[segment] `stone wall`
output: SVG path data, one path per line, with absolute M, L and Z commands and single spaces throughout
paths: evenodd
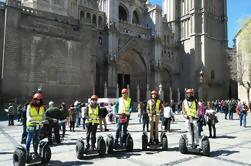
M 35 91 L 38 87 L 42 87 L 46 100 L 64 100 L 68 101 L 78 99 L 82 101 L 87 99 L 88 96 L 92 95 L 92 91 L 95 85 L 96 69 L 96 62 L 98 34 L 97 30 L 91 26 L 83 24 L 79 25 L 78 21 L 65 17 L 22 7 L 13 7 L 9 6 L 6 10 L 8 14 L 7 23 L 6 43 L 5 47 L 4 78 L 2 82 L 2 95 L 5 96 L 5 100 L 11 100 L 15 98 L 20 100 L 29 99 L 34 89 Z
M 4 31 L 4 24 L 5 18 L 4 18 L 5 16 L 4 5 L 5 4 L 0 2 L 0 68 L 1 70 L 2 62 L 3 47 Z M 0 74 L 1 76 L 1 72 Z

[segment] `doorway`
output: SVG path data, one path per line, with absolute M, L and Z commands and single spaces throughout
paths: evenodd
M 119 95 L 121 95 L 121 91 L 123 88 L 127 88 L 128 83 L 130 86 L 130 75 L 128 74 L 118 74 L 118 75 L 117 79 L 118 77 L 117 83 L 118 81 L 119 91 Z

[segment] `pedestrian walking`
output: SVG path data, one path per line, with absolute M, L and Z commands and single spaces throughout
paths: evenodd
M 9 106 L 7 110 L 8 114 L 8 120 L 9 118 L 8 122 L 8 126 L 12 126 L 10 125 L 14 126 L 14 119 L 15 113 L 15 109 L 13 105 L 13 103 L 9 103 Z
M 236 111 L 240 118 L 240 126 L 242 126 L 246 128 L 246 121 L 247 113 L 249 109 L 249 108 L 244 100 L 241 104 L 241 101 L 240 104 L 237 106 Z
M 174 118 L 174 114 L 172 108 L 169 103 L 170 102 L 166 102 L 164 109 L 164 127 L 165 131 L 169 131 L 170 133 L 171 122 Z
M 103 131 L 103 124 L 104 126 L 104 131 L 109 131 L 107 128 L 106 117 L 108 113 L 107 108 L 105 107 L 103 102 L 101 103 L 100 104 L 100 118 L 99 119 L 100 131 Z
M 68 110 L 69 116 L 69 125 L 70 131 L 71 131 L 75 132 L 74 127 L 75 129 L 75 124 L 76 116 L 74 104 L 71 104 Z
M 144 101 L 142 105 L 142 114 L 143 126 L 143 130 L 144 132 L 146 127 L 146 131 L 149 132 L 149 118 L 148 113 L 146 108 L 147 106 L 147 101 Z
M 216 109 L 215 111 L 212 107 L 212 103 L 210 102 L 208 102 L 207 106 L 209 107 L 206 110 L 206 114 L 205 112 L 206 118 L 206 119 L 209 129 L 209 138 L 216 138 L 216 128 L 215 126 L 217 122 L 218 124 L 218 119 L 216 115 Z M 212 128 L 213 130 L 213 136 L 212 133 Z
M 59 108 L 61 112 L 60 123 L 59 121 L 60 125 L 60 130 L 62 130 L 62 138 L 66 137 L 65 136 L 66 129 L 66 125 L 67 121 L 68 113 L 66 106 L 67 105 L 63 102 L 62 101 L 60 108 Z

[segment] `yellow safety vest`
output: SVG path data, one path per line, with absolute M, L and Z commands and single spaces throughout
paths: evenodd
M 39 126 L 42 126 L 42 122 L 44 114 L 44 107 L 42 106 L 41 105 L 38 112 L 36 108 L 36 107 L 30 105 L 29 108 L 29 114 L 31 118 L 31 120 L 35 121 L 39 123 Z M 28 121 L 27 122 L 27 127 L 32 127 L 36 126 L 36 124 L 32 124 L 32 122 Z
M 190 107 L 189 108 L 188 101 L 185 101 L 184 105 L 186 114 L 188 117 L 198 118 L 197 117 L 196 102 L 194 101 L 192 101 L 192 103 Z
M 123 113 L 128 114 L 129 112 L 130 107 L 131 103 L 131 98 L 128 97 L 126 100 L 122 97 L 120 98 L 119 99 L 119 108 L 118 113 L 121 114 Z
M 160 111 L 160 103 L 161 103 L 159 99 L 157 99 L 156 104 L 156 108 L 155 109 L 156 113 L 159 113 Z M 149 107 L 148 108 L 150 109 L 150 113 L 154 112 L 153 111 L 152 108 L 152 104 L 153 104 L 151 100 L 148 101 L 148 105 Z
M 97 105 L 95 109 L 93 108 L 89 105 L 88 108 L 88 118 L 86 123 L 92 123 L 99 124 L 99 109 Z

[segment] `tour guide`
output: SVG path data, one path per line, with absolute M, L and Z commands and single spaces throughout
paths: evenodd
M 121 92 L 122 93 L 122 97 L 119 98 L 115 105 L 115 111 L 114 109 L 115 114 L 119 114 L 120 118 L 117 123 L 116 136 L 115 141 L 115 145 L 118 145 L 118 139 L 119 139 L 122 127 L 123 125 L 123 130 L 124 134 L 126 134 L 129 121 L 130 115 L 133 109 L 132 106 L 132 102 L 130 97 L 128 97 L 128 90 L 124 88 L 123 88 Z M 124 123 L 122 119 L 122 117 L 125 121 Z

